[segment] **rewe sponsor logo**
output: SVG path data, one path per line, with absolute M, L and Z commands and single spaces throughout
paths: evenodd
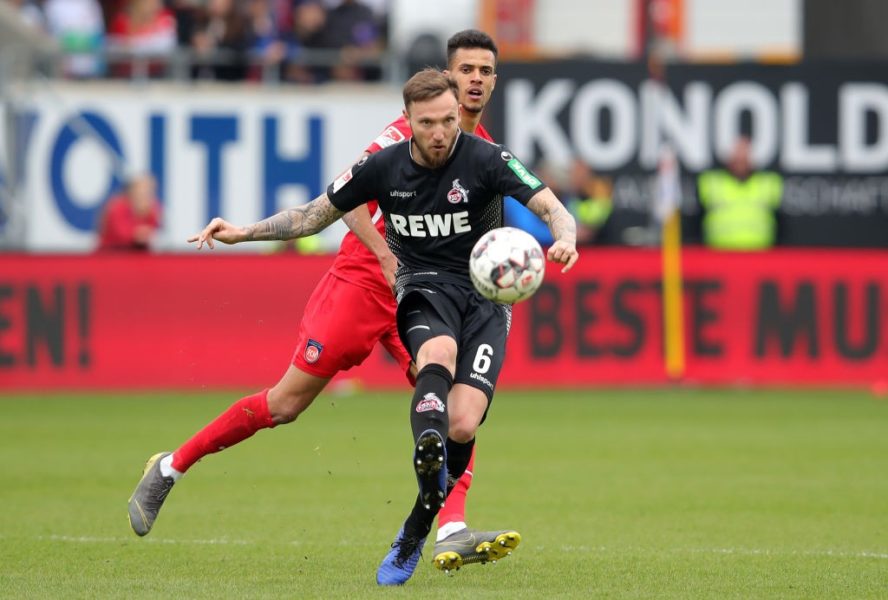
M 471 232 L 468 210 L 455 213 L 412 215 L 401 215 L 393 213 L 389 214 L 391 223 L 398 234 L 407 237 L 440 237 Z

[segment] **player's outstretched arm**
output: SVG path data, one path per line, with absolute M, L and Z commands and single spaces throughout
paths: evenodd
M 319 232 L 340 218 L 344 214 L 332 205 L 325 193 L 305 205 L 286 210 L 254 224 L 243 227 L 235 226 L 220 218 L 215 218 L 199 233 L 187 239 L 189 243 L 197 242 L 197 248 L 201 249 L 204 243 L 214 249 L 214 240 L 229 244 L 251 241 L 286 240 L 309 236 Z
M 554 241 L 547 254 L 548 259 L 565 265 L 561 272 L 566 272 L 571 269 L 578 259 L 579 255 L 576 249 L 576 223 L 574 218 L 549 188 L 544 188 L 529 200 L 526 207 L 536 214 L 541 220 L 547 224 L 553 237 Z
M 350 229 L 367 248 L 372 252 L 379 262 L 383 274 L 390 288 L 394 290 L 395 274 L 398 264 L 397 259 L 388 247 L 385 241 L 373 223 L 366 205 L 362 205 L 343 215 L 342 219 Z

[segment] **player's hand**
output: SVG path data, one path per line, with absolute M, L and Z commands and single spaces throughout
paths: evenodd
M 235 226 L 216 216 L 199 234 L 187 238 L 189 243 L 197 242 L 197 249 L 200 250 L 205 242 L 211 250 L 214 248 L 214 240 L 227 244 L 234 244 L 246 240 L 246 233 L 243 228 Z
M 562 240 L 558 240 L 553 243 L 548 250 L 547 258 L 551 261 L 566 265 L 562 268 L 561 272 L 565 273 L 571 269 L 578 259 L 579 255 L 576 249 L 575 243 L 567 242 Z
M 389 252 L 379 257 L 380 266 L 384 277 L 390 289 L 395 293 L 395 286 L 396 276 L 395 276 L 398 266 L 397 258 L 390 252 Z

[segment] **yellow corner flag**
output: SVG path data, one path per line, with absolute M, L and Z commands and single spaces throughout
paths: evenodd
M 672 149 L 666 148 L 662 153 L 658 167 L 654 214 L 662 225 L 661 245 L 662 263 L 662 302 L 665 360 L 665 372 L 671 379 L 679 379 L 684 375 L 685 362 L 683 288 L 681 257 L 680 185 L 677 161 Z

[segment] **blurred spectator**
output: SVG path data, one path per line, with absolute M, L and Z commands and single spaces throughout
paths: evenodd
M 311 66 L 301 63 L 299 55 L 299 51 L 303 49 L 322 49 L 326 48 L 325 35 L 325 29 L 327 22 L 327 14 L 323 6 L 318 1 L 309 0 L 301 2 L 295 9 L 293 16 L 293 47 L 291 51 L 291 60 L 287 61 L 286 72 L 286 79 L 298 83 L 315 83 L 325 81 L 329 76 L 329 69 L 322 67 Z
M 208 0 L 205 6 L 196 16 L 194 29 L 191 40 L 191 48 L 197 53 L 197 61 L 204 61 L 196 70 L 196 77 L 202 79 L 214 79 L 232 81 L 244 79 L 247 73 L 247 52 L 251 40 L 248 20 L 240 2 L 233 0 Z
M 190 48 L 196 25 L 199 16 L 203 14 L 204 0 L 171 0 L 167 3 L 174 16 L 177 26 L 177 45 L 181 48 Z
M 122 192 L 109 200 L 101 215 L 98 227 L 99 242 L 98 251 L 149 251 L 161 221 L 161 207 L 156 195 L 156 180 L 151 174 L 140 174 L 130 179 Z
M 778 232 L 777 212 L 782 198 L 783 181 L 779 174 L 765 171 L 755 172 L 751 160 L 751 143 L 748 137 L 742 136 L 737 141 L 733 149 L 726 169 L 715 169 L 704 172 L 698 178 L 699 198 L 703 213 L 702 229 L 704 244 L 714 248 L 728 250 L 760 250 L 770 248 L 776 243 Z
M 360 0 L 342 0 L 339 4 L 328 12 L 326 34 L 328 47 L 340 50 L 341 62 L 332 69 L 331 74 L 334 79 L 352 81 L 378 79 L 380 75 L 378 68 L 361 65 L 362 61 L 379 58 L 382 51 L 379 24 L 372 10 Z
M 570 167 L 569 186 L 565 193 L 563 200 L 577 221 L 577 244 L 608 243 L 615 241 L 610 239 L 608 225 L 613 206 L 612 199 L 612 181 L 608 178 L 595 174 L 586 162 L 575 158 Z
M 249 0 L 247 10 L 251 38 L 250 53 L 262 68 L 275 67 L 278 71 L 278 78 L 284 75 L 279 71 L 288 52 L 288 45 L 284 38 L 283 33 L 287 28 L 289 15 L 276 6 L 275 0 Z M 255 79 L 261 78 L 261 73 L 256 73 L 250 78 Z
M 97 0 L 47 0 L 44 7 L 47 30 L 58 42 L 61 49 L 66 55 L 62 65 L 65 76 L 77 78 L 88 78 L 100 76 L 104 71 L 104 61 L 98 53 L 103 52 L 105 39 L 105 26 L 101 7 Z
M 33 29 L 40 31 L 46 31 L 46 24 L 44 15 L 40 5 L 33 0 L 9 0 L 10 4 L 18 13 L 24 23 Z
M 537 175 L 565 205 L 577 221 L 577 244 L 603 243 L 609 241 L 605 235 L 606 227 L 612 208 L 611 184 L 609 179 L 596 176 L 588 165 L 579 159 L 575 159 L 569 164 L 559 164 L 543 161 L 533 170 Z M 520 228 L 530 233 L 544 246 L 552 245 L 553 240 L 547 226 L 530 211 L 512 198 L 507 198 L 505 209 L 505 220 L 507 225 Z
M 379 79 L 381 73 L 378 66 L 363 64 L 368 60 L 373 61 L 381 56 L 383 41 L 380 20 L 371 8 L 359 0 L 341 0 L 326 7 L 320 0 L 304 0 L 296 6 L 294 13 L 293 44 L 286 74 L 288 80 L 302 83 L 323 82 L 330 79 L 350 81 L 373 80 Z M 311 60 L 303 61 L 300 50 L 315 50 L 339 53 L 335 65 L 321 66 L 311 65 Z
M 135 56 L 159 57 L 168 54 L 176 48 L 176 21 L 172 13 L 163 6 L 161 0 L 128 0 L 124 7 L 114 16 L 109 31 L 109 46 L 110 50 L 123 51 Z M 133 62 L 127 61 L 112 67 L 112 73 L 118 76 L 132 76 Z M 165 62 L 156 60 L 148 62 L 145 74 L 155 76 L 162 74 L 165 67 Z

